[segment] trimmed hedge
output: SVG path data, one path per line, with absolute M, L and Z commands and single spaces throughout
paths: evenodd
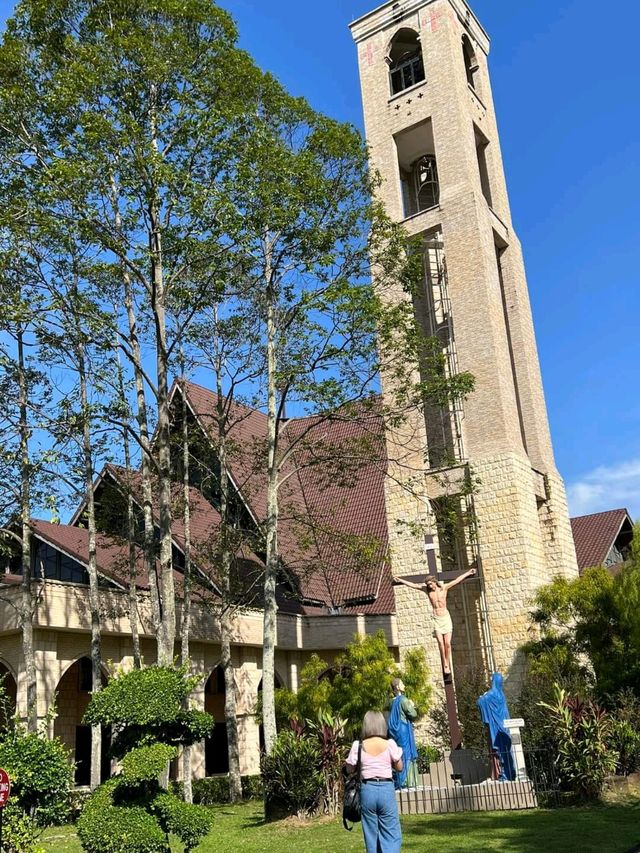
M 203 837 L 207 835 L 213 825 L 213 815 L 207 810 L 198 805 L 193 805 L 186 803 L 170 793 L 162 793 L 155 798 L 152 809 L 166 833 L 172 833 L 178 836 L 185 846 L 185 850 L 190 850 L 197 845 Z
M 111 779 L 99 787 L 87 802 L 77 824 L 77 832 L 84 850 L 88 853 L 164 853 L 171 853 L 167 837 L 154 816 L 141 806 L 113 806 L 113 797 L 118 785 L 118 779 Z
M 192 780 L 193 804 L 205 805 L 224 804 L 229 802 L 230 793 L 228 776 L 216 776 L 197 779 Z M 242 776 L 242 784 L 243 800 L 262 799 L 263 795 L 263 787 L 261 777 L 258 775 Z M 179 797 L 183 798 L 183 782 L 173 782 L 173 789 Z

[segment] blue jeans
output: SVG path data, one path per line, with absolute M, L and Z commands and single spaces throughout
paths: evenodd
M 393 781 L 377 782 L 372 781 L 361 783 L 361 810 L 363 834 L 367 853 L 400 853 L 402 838 L 395 792 Z

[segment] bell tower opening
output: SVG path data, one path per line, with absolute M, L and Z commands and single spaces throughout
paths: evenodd
M 396 33 L 391 42 L 387 58 L 390 70 L 390 82 L 391 94 L 395 95 L 420 82 L 424 81 L 425 77 L 422 49 L 418 33 L 412 29 L 404 28 Z

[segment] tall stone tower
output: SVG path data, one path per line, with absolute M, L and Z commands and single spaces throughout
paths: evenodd
M 563 483 L 554 461 L 520 244 L 512 224 L 487 62 L 489 38 L 465 0 L 391 0 L 350 25 L 358 51 L 366 131 L 374 165 L 385 179 L 380 193 L 390 215 L 423 241 L 424 287 L 414 299 L 415 313 L 427 336 L 434 341 L 448 375 L 469 371 L 475 378 L 475 390 L 463 403 L 454 401 L 440 408 L 428 402 L 399 432 L 387 434 L 389 454 L 397 476 L 389 478 L 387 496 L 393 571 L 396 575 L 425 573 L 427 564 L 447 579 L 476 564 L 479 577 L 466 581 L 450 592 L 450 608 L 454 621 L 453 659 L 457 679 L 463 671 L 500 669 L 513 687 L 520 681 L 521 663 L 516 649 L 528 639 L 528 605 L 535 589 L 556 575 L 578 575 Z M 439 671 L 424 595 L 400 586 L 396 594 L 400 648 L 424 644 L 433 670 Z M 423 499 L 407 486 L 408 471 L 422 482 Z M 417 521 L 426 526 L 425 547 L 414 535 Z

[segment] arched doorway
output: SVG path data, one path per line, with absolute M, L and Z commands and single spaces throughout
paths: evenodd
M 229 769 L 227 733 L 224 708 L 225 702 L 225 689 L 224 672 L 221 666 L 217 666 L 210 675 L 205 685 L 205 711 L 213 716 L 215 724 L 212 734 L 205 741 L 205 776 L 228 773 Z
M 0 704 L 0 730 L 4 730 L 12 716 L 15 715 L 17 698 L 17 685 L 16 680 L 9 668 L 0 661 L 0 682 L 3 688 L 2 701 Z
M 84 714 L 91 698 L 92 676 L 92 666 L 90 657 L 83 657 L 70 666 L 62 677 L 58 685 L 56 703 L 58 715 L 54 723 L 54 734 L 59 737 L 71 752 L 76 763 L 75 784 L 79 786 L 90 785 L 91 727 L 83 723 Z M 110 761 L 108 753 L 110 742 L 110 730 L 103 727 L 102 734 L 101 778 L 102 782 L 110 777 Z M 102 683 L 106 686 L 106 679 L 103 674 Z

